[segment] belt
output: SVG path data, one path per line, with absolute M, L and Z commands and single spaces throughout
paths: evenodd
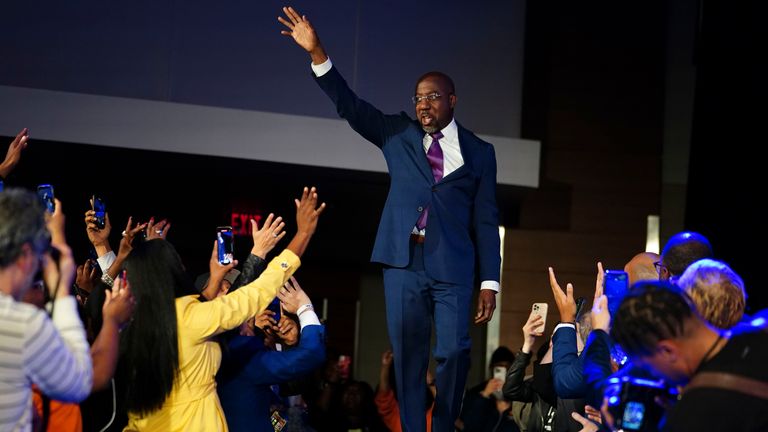
M 424 235 L 414 234 L 412 233 L 410 236 L 410 240 L 417 244 L 423 244 L 425 241 L 425 237 Z

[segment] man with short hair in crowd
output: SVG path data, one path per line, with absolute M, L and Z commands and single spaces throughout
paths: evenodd
M 76 302 L 69 292 L 74 277 L 75 265 L 71 251 L 64 239 L 64 218 L 60 202 L 55 200 L 55 212 L 46 219 L 43 207 L 35 193 L 19 189 L 10 189 L 0 192 L 0 430 L 30 430 L 32 417 L 31 398 L 31 385 L 36 384 L 45 395 L 66 402 L 78 402 L 86 398 L 91 391 L 93 375 L 89 347 L 77 310 Z M 21 298 L 31 286 L 38 270 L 42 270 L 44 279 L 52 301 L 52 319 L 37 307 L 19 302 Z M 59 252 L 58 261 L 51 256 L 50 247 Z
M 680 276 L 686 269 L 691 264 L 701 259 L 714 257 L 712 247 L 708 239 L 704 236 L 698 233 L 685 231 L 674 235 L 668 241 L 663 248 L 660 260 L 654 264 L 657 268 L 658 274 L 660 280 L 674 280 Z
M 622 347 L 634 363 L 664 378 L 667 384 L 685 386 L 681 398 L 668 412 L 664 430 L 671 431 L 687 430 L 706 431 L 768 431 L 768 367 L 768 331 L 754 327 L 738 332 L 723 331 L 712 327 L 698 314 L 689 296 L 680 288 L 661 281 L 640 283 L 631 290 L 622 302 L 613 321 L 611 335 Z

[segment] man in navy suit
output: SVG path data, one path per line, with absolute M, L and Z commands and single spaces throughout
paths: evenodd
M 317 83 L 336 105 L 339 114 L 353 129 L 382 150 L 391 176 L 390 190 L 383 210 L 371 261 L 383 263 L 388 328 L 395 358 L 396 381 L 403 431 L 422 432 L 426 429 L 425 411 L 426 373 L 428 366 L 432 318 L 435 324 L 437 342 L 435 349 L 437 392 L 432 424 L 435 431 L 452 431 L 459 412 L 469 365 L 470 340 L 468 331 L 475 273 L 475 262 L 479 262 L 479 278 L 482 282 L 475 322 L 480 325 L 491 319 L 496 304 L 495 295 L 499 288 L 500 244 L 495 194 L 496 178 L 496 161 L 493 147 L 459 125 L 452 116 L 457 99 L 453 83 L 447 75 L 439 72 L 429 72 L 418 79 L 413 99 L 417 121 L 403 113 L 387 116 L 370 104 L 358 98 L 332 64 L 309 21 L 291 8 L 282 8 L 285 16 L 277 18 L 288 29 L 281 31 L 309 53 Z

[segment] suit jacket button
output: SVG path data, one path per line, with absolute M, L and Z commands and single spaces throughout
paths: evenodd
M 437 191 L 437 187 L 435 186 L 433 186 L 432 189 L 433 192 L 436 192 Z
M 419 211 L 417 212 L 421 212 L 423 211 L 423 207 L 421 206 L 419 206 L 417 210 Z

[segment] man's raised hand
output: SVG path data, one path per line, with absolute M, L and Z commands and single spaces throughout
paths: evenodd
M 323 64 L 328 58 L 314 29 L 308 19 L 289 6 L 290 7 L 283 7 L 283 12 L 286 17 L 278 16 L 278 21 L 285 26 L 288 30 L 282 30 L 281 34 L 292 37 L 297 44 L 309 53 L 314 64 Z

